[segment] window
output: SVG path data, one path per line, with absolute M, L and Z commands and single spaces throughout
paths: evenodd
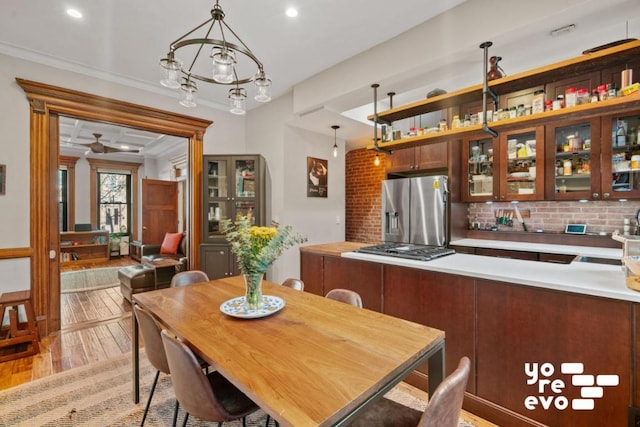
M 131 210 L 131 175 L 124 173 L 98 172 L 97 177 L 98 194 L 97 219 L 98 228 L 112 233 L 121 232 L 127 233 L 131 228 L 130 214 Z
M 78 157 L 61 155 L 59 159 L 57 187 L 58 191 L 57 199 L 58 203 L 59 223 L 59 230 L 60 232 L 73 230 L 75 222 L 75 171 L 76 163 L 79 159 Z
M 59 225 L 59 231 L 63 232 L 68 231 L 68 171 L 65 169 L 58 169 L 58 203 Z
M 138 171 L 142 164 L 114 161 L 91 158 L 86 158 L 90 165 L 91 184 L 90 193 L 92 225 L 99 229 L 103 229 L 112 233 L 125 232 L 135 239 L 137 235 L 138 189 Z

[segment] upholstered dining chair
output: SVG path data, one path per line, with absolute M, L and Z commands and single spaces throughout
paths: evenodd
M 258 409 L 257 405 L 217 371 L 206 374 L 202 371 L 194 353 L 181 341 L 166 330 L 162 330 L 161 334 L 168 363 L 172 373 L 171 377 L 176 398 L 187 412 L 182 426 L 186 425 L 189 415 L 194 416 L 202 420 L 221 423 L 242 418 L 245 426 L 245 417 Z
M 456 370 L 443 380 L 429 399 L 426 409 L 422 412 L 385 398 L 380 399 L 371 405 L 349 425 L 353 427 L 457 427 L 470 371 L 470 359 L 466 357 L 462 357 Z
M 285 286 L 296 290 L 303 291 L 304 291 L 304 283 L 301 279 L 291 278 L 287 278 L 282 284 L 282 286 Z
M 334 300 L 342 302 L 361 308 L 363 307 L 362 300 L 360 296 L 357 292 L 351 290 L 343 289 L 333 289 L 326 294 L 325 297 Z
M 170 287 L 175 287 L 188 285 L 196 283 L 204 282 L 208 282 L 210 280 L 206 273 L 202 271 L 198 270 L 190 270 L 181 272 L 174 275 L 171 281 Z
M 146 419 L 155 389 L 161 372 L 165 374 L 170 374 L 169 365 L 166 356 L 161 336 L 161 329 L 149 312 L 135 303 L 133 308 L 140 330 L 144 343 L 146 355 L 151 365 L 157 370 L 147 401 L 143 417 L 140 425 L 143 426 Z M 176 423 L 179 404 L 177 399 L 174 414 L 174 425 Z

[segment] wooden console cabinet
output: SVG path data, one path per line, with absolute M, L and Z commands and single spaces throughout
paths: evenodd
M 109 260 L 109 233 L 106 231 L 89 231 L 85 232 L 60 232 L 60 260 L 61 264 L 72 263 L 90 263 Z

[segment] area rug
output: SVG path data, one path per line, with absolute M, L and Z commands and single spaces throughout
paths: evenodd
M 131 396 L 131 354 L 94 363 L 17 386 L 0 392 L 0 426 L 48 426 L 53 427 L 76 426 L 127 426 L 140 425 L 149 390 L 156 370 L 149 364 L 144 352 L 141 351 L 140 368 L 141 388 L 140 392 L 141 400 L 140 404 L 133 404 Z M 175 400 L 169 375 L 161 374 L 145 425 L 150 427 L 171 426 Z M 422 410 L 425 402 L 395 388 L 387 397 Z M 247 417 L 247 427 L 265 426 L 266 414 L 260 410 Z M 190 416 L 188 426 L 200 426 L 211 425 Z M 223 423 L 225 427 L 241 427 L 243 422 L 239 421 Z M 460 427 L 473 427 L 473 425 L 461 420 Z M 180 411 L 179 423 L 184 418 L 184 412 Z
M 61 273 L 60 285 L 62 293 L 82 291 L 97 290 L 115 286 L 119 284 L 118 275 L 118 271 L 122 266 L 113 267 L 86 269 Z

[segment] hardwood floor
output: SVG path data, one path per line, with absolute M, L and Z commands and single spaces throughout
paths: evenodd
M 62 330 L 40 340 L 40 354 L 11 361 L 0 363 L 0 390 L 5 389 L 77 367 L 129 353 L 132 347 L 131 326 L 132 315 L 131 306 L 121 295 L 118 286 L 99 290 L 61 294 L 62 318 Z M 462 418 L 475 424 L 479 427 L 489 427 L 495 425 L 463 410 Z M 425 400 L 427 399 L 426 393 L 407 384 L 401 382 L 403 390 Z M 119 265 L 117 264 L 102 264 L 93 268 Z M 125 264 L 125 259 L 116 261 Z
M 97 361 L 104 360 L 130 352 L 132 343 L 131 334 L 131 305 L 122 298 L 118 286 L 94 291 L 67 293 L 61 294 L 61 330 L 46 337 L 41 337 L 40 354 L 0 363 L 0 390 Z M 90 268 L 113 267 L 123 265 L 130 265 L 132 261 L 128 257 L 124 257 L 101 263 L 77 265 L 71 264 L 63 266 L 60 270 L 67 271 Z

